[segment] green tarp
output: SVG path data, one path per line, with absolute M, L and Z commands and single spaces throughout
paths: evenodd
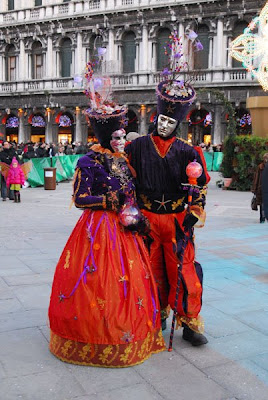
M 52 157 L 52 166 L 50 158 L 37 158 L 31 159 L 32 163 L 32 168 L 28 176 L 28 182 L 31 187 L 44 186 L 44 168 L 51 167 L 56 167 L 56 181 L 58 182 L 69 179 L 72 179 L 76 165 L 78 160 L 82 155 L 65 155 L 58 157 Z M 219 171 L 223 156 L 223 152 L 204 152 L 204 156 L 206 161 L 208 171 Z
M 72 179 L 76 165 L 78 160 L 82 155 L 65 155 L 58 157 L 52 157 L 52 167 L 56 167 L 56 181 L 58 182 L 69 179 Z M 31 187 L 44 186 L 44 168 L 51 167 L 51 158 L 31 158 L 32 164 L 32 168 L 28 176 L 28 182 Z
M 209 171 L 219 171 L 220 167 L 223 157 L 223 153 L 221 152 L 204 152 L 204 156 L 206 161 L 207 169 Z

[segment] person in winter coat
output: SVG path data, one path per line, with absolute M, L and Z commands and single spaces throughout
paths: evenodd
M 267 193 L 268 183 L 268 179 L 263 178 L 267 176 L 268 160 L 268 153 L 263 154 L 263 161 L 262 163 L 258 165 L 257 170 L 255 174 L 251 191 L 255 194 L 257 203 L 260 207 L 260 223 L 264 223 L 265 221 L 265 217 L 268 221 L 268 212 L 265 213 L 265 209 L 268 209 L 268 198 L 266 200 L 266 196 L 263 195 Z
M 2 162 L 8 165 L 10 165 L 12 161 L 12 158 L 16 155 L 15 151 L 8 141 L 4 141 L 3 144 L 3 149 L 0 153 L 0 162 Z M 12 190 L 7 191 L 7 187 L 5 178 L 2 172 L 1 177 L 1 196 L 4 202 L 5 201 L 8 196 L 10 200 L 14 200 L 14 194 Z
M 36 158 L 37 156 L 32 145 L 29 144 L 27 147 L 27 151 L 24 153 L 23 158 L 25 159 L 29 159 Z
M 24 185 L 25 181 L 25 177 L 23 172 L 16 158 L 15 157 L 12 159 L 12 163 L 9 170 L 6 183 L 8 188 L 10 185 L 10 189 L 15 191 L 14 192 L 14 202 L 18 203 L 18 202 L 22 201 L 20 199 L 20 193 L 21 185 Z

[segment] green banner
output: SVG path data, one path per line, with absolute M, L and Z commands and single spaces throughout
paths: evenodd
M 220 167 L 223 157 L 223 153 L 221 152 L 206 152 L 205 150 L 204 155 L 206 162 L 208 172 L 209 171 L 219 171 Z
M 221 152 L 214 152 L 213 166 L 212 169 L 214 171 L 219 171 L 222 161 L 223 157 L 223 153 Z
M 52 157 L 52 161 L 50 158 L 35 158 L 31 159 L 32 163 L 32 168 L 28 175 L 28 184 L 32 187 L 44 186 L 44 168 L 52 167 L 56 167 L 56 181 L 59 182 L 65 180 L 72 179 L 76 165 L 78 160 L 82 155 L 66 155 L 58 157 Z M 24 160 L 26 162 L 30 160 Z

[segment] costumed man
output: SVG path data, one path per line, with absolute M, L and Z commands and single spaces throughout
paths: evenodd
M 183 326 L 183 338 L 196 347 L 207 343 L 206 337 L 202 334 L 204 330 L 204 325 L 199 314 L 202 302 L 202 285 L 203 275 L 201 266 L 195 259 L 194 236 L 193 227 L 198 221 L 199 225 L 204 225 L 205 215 L 204 210 L 207 178 L 205 169 L 199 154 L 194 148 L 183 140 L 176 138 L 176 129 L 185 116 L 195 97 L 195 91 L 191 86 L 175 80 L 167 80 L 160 83 L 157 88 L 157 118 L 154 131 L 150 135 L 141 137 L 130 143 L 126 149 L 131 164 L 136 172 L 136 187 L 139 206 L 150 222 L 152 242 L 149 247 L 151 265 L 158 288 L 161 308 L 162 328 L 165 329 L 165 320 L 168 315 L 169 306 L 174 309 L 175 294 L 178 280 L 178 262 L 185 234 L 189 232 L 189 239 L 184 254 L 180 286 L 179 299 L 176 316 L 178 326 Z M 184 184 L 188 183 L 186 172 L 187 164 L 195 160 L 203 166 L 203 172 L 198 180 L 199 192 L 194 194 L 190 213 L 186 213 L 187 195 Z

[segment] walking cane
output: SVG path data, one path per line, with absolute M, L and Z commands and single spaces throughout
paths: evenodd
M 168 351 L 171 352 L 172 350 L 173 339 L 175 327 L 175 322 L 177 313 L 178 301 L 182 272 L 183 262 L 185 250 L 187 246 L 188 241 L 190 237 L 190 228 L 189 231 L 185 230 L 184 234 L 185 233 L 181 250 L 178 266 L 178 274 L 176 291 L 175 298 L 173 314 L 171 330 Z M 197 186 L 197 179 L 201 176 L 203 169 L 201 165 L 198 162 L 194 161 L 189 163 L 186 169 L 186 175 L 187 173 L 189 183 L 182 185 L 186 188 L 188 188 L 188 206 L 186 211 L 186 215 L 190 214 L 190 210 L 192 202 L 192 197 L 194 189 L 199 191 L 199 186 Z

